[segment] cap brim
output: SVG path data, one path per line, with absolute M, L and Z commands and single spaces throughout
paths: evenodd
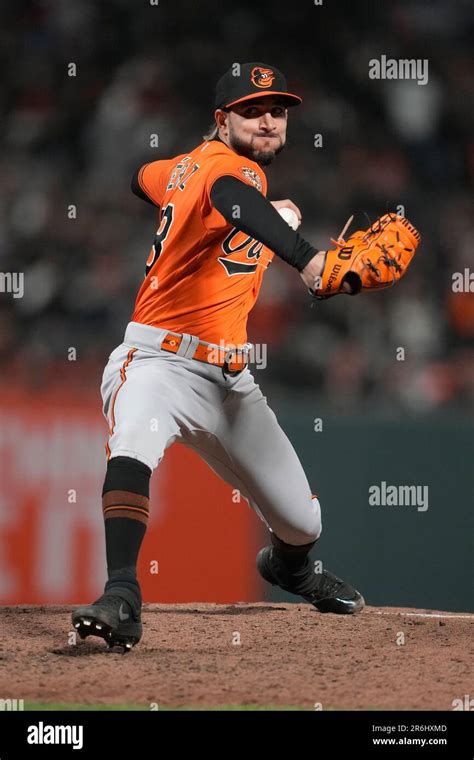
M 244 97 L 231 102 L 221 107 L 228 108 L 239 103 L 253 99 L 259 99 L 263 97 L 270 96 L 283 96 L 286 102 L 286 106 L 294 106 L 298 105 L 302 102 L 302 98 L 293 94 L 285 92 L 270 91 L 266 91 L 248 95 Z

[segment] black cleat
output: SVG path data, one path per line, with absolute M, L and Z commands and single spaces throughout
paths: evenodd
M 72 614 L 72 621 L 74 628 L 83 640 L 88 636 L 97 636 L 103 638 L 110 648 L 117 646 L 122 647 L 125 653 L 140 641 L 143 632 L 141 620 L 141 597 L 128 586 L 113 585 L 107 590 L 107 585 L 103 595 L 91 604 L 78 607 Z
M 311 562 L 308 557 L 303 569 L 292 575 L 289 572 L 275 556 L 273 547 L 263 547 L 257 555 L 257 568 L 263 579 L 273 585 L 277 585 L 284 590 L 302 597 L 323 613 L 344 614 L 353 614 L 363 609 L 365 602 L 361 594 L 349 584 L 325 569 L 320 573 L 315 573 Z

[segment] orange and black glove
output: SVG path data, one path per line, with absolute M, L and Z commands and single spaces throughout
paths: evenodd
M 333 241 L 337 247 L 327 251 L 322 274 L 316 280 L 314 289 L 309 289 L 310 294 L 317 299 L 325 299 L 341 293 L 356 295 L 362 291 L 375 290 L 392 286 L 404 275 L 420 242 L 420 234 L 407 219 L 389 212 L 376 220 L 368 230 L 356 232 L 346 240 Z M 346 282 L 350 287 L 350 294 L 348 286 L 344 287 Z

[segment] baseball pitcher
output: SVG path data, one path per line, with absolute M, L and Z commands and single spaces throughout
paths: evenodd
M 218 475 L 241 493 L 270 531 L 270 544 L 257 555 L 257 568 L 265 580 L 303 598 L 322 612 L 350 615 L 362 609 L 365 601 L 358 591 L 326 569 L 316 573 L 308 555 L 321 533 L 321 510 L 297 456 L 250 371 L 246 321 L 259 293 L 265 271 L 275 254 L 298 271 L 312 298 L 324 298 L 390 286 L 404 274 L 419 241 L 419 234 L 406 219 L 387 213 L 368 229 L 334 242 L 333 250 L 319 252 L 279 215 L 282 208 L 293 210 L 298 227 L 302 213 L 290 200 L 268 202 L 265 169 L 285 147 L 288 109 L 301 103 L 301 98 L 289 92 L 285 78 L 275 67 L 260 63 L 244 63 L 227 71 L 217 83 L 213 129 L 195 149 L 172 158 L 148 163 L 133 176 L 132 191 L 157 209 L 158 225 L 132 315 L 122 343 L 110 354 L 101 385 L 103 411 L 109 426 L 106 473 L 102 496 L 108 577 L 103 595 L 92 604 L 76 608 L 71 619 L 81 638 L 92 634 L 127 651 L 142 638 L 141 593 L 135 566 L 148 523 L 150 476 L 175 440 L 195 450 Z

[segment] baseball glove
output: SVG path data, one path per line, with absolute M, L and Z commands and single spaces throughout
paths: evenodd
M 332 240 L 336 247 L 326 252 L 325 262 L 322 274 L 315 281 L 314 289 L 308 289 L 313 298 L 322 300 L 347 291 L 343 286 L 348 283 L 351 290 L 350 295 L 355 295 L 365 290 L 375 290 L 392 286 L 404 275 L 420 242 L 420 235 L 407 219 L 392 213 L 387 213 L 378 219 L 365 231 L 357 231 L 346 240 L 342 238 L 352 218 L 346 225 L 338 240 Z

